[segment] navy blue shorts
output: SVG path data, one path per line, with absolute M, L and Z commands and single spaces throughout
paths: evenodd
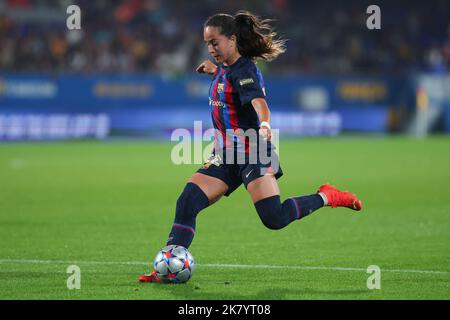
M 266 175 L 274 175 L 277 180 L 283 175 L 278 156 L 276 153 L 273 146 L 268 148 L 267 155 L 271 159 L 262 159 L 258 156 L 255 161 L 251 161 L 246 157 L 245 161 L 238 161 L 237 156 L 234 156 L 234 163 L 229 163 L 225 160 L 222 159 L 224 155 L 217 155 L 213 153 L 210 157 L 197 172 L 213 177 L 218 178 L 228 185 L 228 189 L 224 196 L 229 196 L 234 191 L 243 183 L 246 189 L 251 181 Z

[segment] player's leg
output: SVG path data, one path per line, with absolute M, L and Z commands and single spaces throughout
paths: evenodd
M 265 175 L 250 182 L 247 187 L 256 209 L 264 225 L 270 229 L 276 230 L 283 228 L 295 220 L 302 219 L 323 206 L 328 205 L 335 207 L 344 206 L 356 210 L 362 209 L 361 203 L 354 195 L 337 189 L 326 184 L 320 187 L 317 193 L 303 196 L 287 198 L 283 203 L 280 199 L 280 194 L 275 176 L 271 175 Z
M 283 228 L 295 220 L 303 218 L 325 205 L 323 199 L 320 194 L 313 194 L 305 196 L 289 198 L 282 203 L 280 199 L 280 194 L 276 178 L 272 175 L 265 175 L 252 181 L 247 185 L 247 189 L 251 197 L 260 218 L 263 223 L 267 228 L 275 230 Z
M 192 241 L 195 233 L 195 222 L 197 214 L 203 209 L 220 199 L 229 189 L 228 185 L 220 179 L 197 172 L 191 177 L 177 201 L 175 219 L 166 245 L 180 245 L 188 249 Z M 162 283 L 154 270 L 149 274 L 144 274 L 137 279 L 141 282 L 147 282 Z
M 166 245 L 180 245 L 186 248 L 189 247 L 195 234 L 195 230 L 196 218 L 199 212 L 220 199 L 225 194 L 228 189 L 228 185 L 220 179 L 197 172 L 191 178 L 186 185 L 183 191 L 179 197 L 176 204 L 176 210 L 174 222 Z

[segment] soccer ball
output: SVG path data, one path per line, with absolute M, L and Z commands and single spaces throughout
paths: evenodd
M 185 247 L 176 245 L 170 245 L 161 249 L 156 256 L 153 263 L 154 270 L 156 271 L 158 277 L 162 282 L 169 283 L 183 283 L 188 281 L 191 277 L 194 270 L 194 259 L 190 252 Z

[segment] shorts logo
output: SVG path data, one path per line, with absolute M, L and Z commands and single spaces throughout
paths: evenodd
M 224 86 L 224 84 L 223 83 L 219 83 L 217 89 L 217 93 L 219 93 L 219 94 L 223 92 Z
M 223 163 L 222 159 L 220 155 L 216 155 L 212 154 L 203 165 L 202 168 L 204 169 L 208 169 L 211 165 L 212 164 L 218 167 Z
M 247 78 L 249 79 L 244 79 L 239 81 L 240 85 L 242 86 L 248 84 L 254 83 L 254 80 L 251 78 Z

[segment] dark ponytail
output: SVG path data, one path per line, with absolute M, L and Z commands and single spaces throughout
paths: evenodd
M 277 34 L 273 31 L 273 27 L 269 24 L 272 20 L 263 20 L 247 11 L 239 11 L 234 17 L 226 14 L 217 14 L 211 17 L 205 22 L 204 27 L 210 26 L 219 27 L 222 34 L 228 37 L 235 35 L 237 39 L 237 46 L 239 53 L 243 56 L 253 59 L 260 58 L 267 61 L 271 61 L 285 51 L 285 40 L 276 39 Z

